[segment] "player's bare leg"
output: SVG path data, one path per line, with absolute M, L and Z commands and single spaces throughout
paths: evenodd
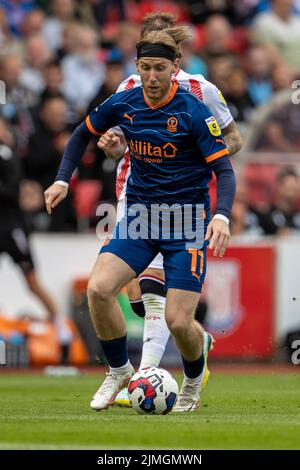
M 183 357 L 188 361 L 195 361 L 201 355 L 203 346 L 203 330 L 199 323 L 194 318 L 195 311 L 199 300 L 200 294 L 193 292 L 177 289 L 170 288 L 167 295 L 166 310 L 166 320 L 178 348 Z
M 94 267 L 88 285 L 88 301 L 92 319 L 97 335 L 101 342 L 102 348 L 110 367 L 110 370 L 105 380 L 92 399 L 90 406 L 94 409 L 99 411 L 106 408 L 112 404 L 117 394 L 123 387 L 127 385 L 134 371 L 128 359 L 127 349 L 125 320 L 117 301 L 117 295 L 121 288 L 129 282 L 136 274 L 125 262 L 116 256 L 110 253 L 103 253 L 99 255 Z
M 137 315 L 144 318 L 144 326 L 142 355 L 139 369 L 149 367 L 158 367 L 165 350 L 166 345 L 168 341 L 170 333 L 165 320 L 165 304 L 166 300 L 165 296 L 164 273 L 163 269 L 151 268 L 147 268 L 140 276 L 139 280 L 135 279 L 126 287 L 132 308 Z M 131 406 L 130 403 L 127 389 L 122 389 L 116 398 L 115 404 L 122 406 Z
M 204 378 L 205 370 L 205 352 L 204 348 L 205 342 L 205 334 L 201 326 L 194 318 L 195 312 L 199 299 L 200 294 L 193 292 L 177 289 L 170 288 L 167 295 L 166 312 L 166 321 L 182 357 L 184 370 L 184 379 L 178 399 L 173 411 L 177 412 L 190 411 L 197 411 L 199 406 L 201 387 Z

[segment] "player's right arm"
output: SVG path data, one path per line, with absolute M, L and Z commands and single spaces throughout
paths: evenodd
M 113 96 L 112 96 L 90 113 L 84 121 L 74 131 L 65 149 L 61 163 L 54 183 L 44 193 L 45 202 L 48 214 L 51 214 L 52 210 L 67 196 L 69 183 L 73 173 L 84 154 L 88 144 L 93 136 L 99 137 L 103 131 L 116 124 L 112 107 Z

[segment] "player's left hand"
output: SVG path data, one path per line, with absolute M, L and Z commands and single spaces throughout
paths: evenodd
M 207 228 L 205 239 L 206 241 L 210 240 L 209 247 L 210 249 L 214 249 L 213 255 L 216 256 L 223 257 L 229 241 L 230 234 L 229 225 L 224 221 L 220 219 L 215 219 L 213 218 L 209 224 Z

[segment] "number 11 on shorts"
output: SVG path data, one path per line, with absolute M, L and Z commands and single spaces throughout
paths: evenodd
M 192 276 L 196 277 L 200 281 L 200 277 L 203 272 L 204 262 L 204 257 L 203 250 L 193 249 L 188 249 L 188 251 L 191 255 L 191 270 Z M 199 274 L 197 274 L 197 266 L 199 266 L 200 264 Z

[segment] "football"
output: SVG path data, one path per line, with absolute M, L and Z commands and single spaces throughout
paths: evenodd
M 169 413 L 173 408 L 176 402 L 178 395 L 178 384 L 169 372 L 160 368 L 151 367 L 143 369 L 134 374 L 128 385 L 129 398 L 133 408 L 138 414 L 160 414 L 164 415 Z

